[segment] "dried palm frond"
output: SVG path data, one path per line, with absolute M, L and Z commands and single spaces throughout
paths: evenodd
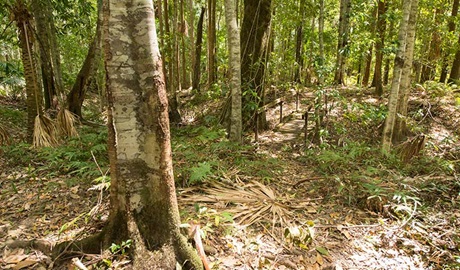
M 398 148 L 400 155 L 401 159 L 404 163 L 408 163 L 411 159 L 419 154 L 424 148 L 426 141 L 426 136 L 422 134 L 414 137 L 410 139 L 398 146 Z
M 10 143 L 11 139 L 9 132 L 4 127 L 0 126 L 0 146 L 2 145 L 6 145 Z
M 57 145 L 58 141 L 56 137 L 56 127 L 54 121 L 47 117 L 43 115 L 37 115 L 35 119 L 34 125 L 33 140 L 33 147 L 47 147 Z
M 79 135 L 75 127 L 75 123 L 77 120 L 77 118 L 73 113 L 66 109 L 60 109 L 57 115 L 57 128 L 60 135 L 71 137 L 75 137 Z
M 291 206 L 295 199 L 291 201 L 279 198 L 272 188 L 256 181 L 251 181 L 250 183 L 237 187 L 231 184 L 213 182 L 211 187 L 200 189 L 206 194 L 197 194 L 196 189 L 192 192 L 186 193 L 179 196 L 179 200 L 185 203 L 194 203 L 198 202 L 207 203 L 211 203 L 224 202 L 228 204 L 235 204 L 235 208 L 227 207 L 225 210 L 234 214 L 233 218 L 241 224 L 247 225 L 251 225 L 257 222 L 265 220 L 268 216 L 273 226 L 277 224 L 282 226 L 286 225 L 287 221 L 293 218 L 292 210 L 298 208 L 302 202 L 296 199 L 297 206 Z

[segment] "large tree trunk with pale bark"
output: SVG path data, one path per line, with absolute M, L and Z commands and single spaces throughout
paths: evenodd
M 393 72 L 393 76 L 390 94 L 388 104 L 388 113 L 385 122 L 382 139 L 382 152 L 387 153 L 390 151 L 395 133 L 395 128 L 398 110 L 398 104 L 406 90 L 402 88 L 406 81 L 411 78 L 405 78 L 410 75 L 410 66 L 409 68 L 409 72 L 403 70 L 406 66 L 411 65 L 412 59 L 410 59 L 410 54 L 413 49 L 414 43 L 411 39 L 411 29 L 415 29 L 416 18 L 416 14 L 418 6 L 418 0 L 403 0 L 403 16 L 400 25 L 398 36 L 399 45 L 396 57 Z
M 395 125 L 393 134 L 392 141 L 396 143 L 403 141 L 408 133 L 406 122 L 408 106 L 408 100 L 411 88 L 411 78 L 413 63 L 414 50 L 415 44 L 416 24 L 418 8 L 418 0 L 413 0 L 408 25 L 406 38 L 405 61 L 402 72 L 397 110 Z
M 229 55 L 230 88 L 231 94 L 231 102 L 230 125 L 229 139 L 240 144 L 242 140 L 242 121 L 241 78 L 240 33 L 237 23 L 236 6 L 236 0 L 225 0 L 225 13 L 227 29 L 227 35 Z
M 107 76 L 107 90 L 109 101 L 109 114 L 111 178 L 111 209 L 108 224 L 105 230 L 105 243 L 118 243 L 122 240 L 133 239 L 133 269 L 175 269 L 177 262 L 189 269 L 202 269 L 200 260 L 179 231 L 180 222 L 173 177 L 168 114 L 168 102 L 161 60 L 156 33 L 153 4 L 151 0 L 141 0 L 133 2 L 117 0 L 107 0 L 104 7 L 106 72 Z

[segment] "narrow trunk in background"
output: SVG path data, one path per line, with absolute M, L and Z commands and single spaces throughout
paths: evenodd
M 162 63 L 157 40 L 153 4 L 151 0 L 138 0 L 135 5 L 127 1 L 115 0 L 106 0 L 104 6 L 104 28 L 107 86 L 107 92 L 109 100 L 109 152 L 111 172 L 110 202 L 111 206 L 109 219 L 104 231 L 104 248 L 112 243 L 119 243 L 130 238 L 133 242 L 131 249 L 134 269 L 175 269 L 177 263 L 187 269 L 202 269 L 201 262 L 179 229 L 180 221 L 174 184 L 168 115 L 168 101 L 163 74 Z
M 35 1 L 31 1 L 31 7 L 35 18 L 37 35 L 39 43 L 41 66 L 45 99 L 45 109 L 56 109 L 58 104 L 58 96 L 64 93 L 63 83 L 62 79 L 60 63 L 60 56 L 59 47 L 57 41 L 56 32 L 53 17 L 51 4 L 50 0 L 37 0 Z
M 433 27 L 431 34 L 431 40 L 429 44 L 429 48 L 427 61 L 423 67 L 421 77 L 421 83 L 430 80 L 434 80 L 436 73 L 436 68 L 438 64 L 438 61 L 441 55 L 441 37 L 438 29 L 436 28 L 440 25 L 441 17 L 443 13 L 442 9 L 437 8 L 434 16 L 435 16 Z
M 187 0 L 187 4 L 186 8 L 188 13 L 185 14 L 189 15 L 187 17 L 188 43 L 187 41 L 189 56 L 188 54 L 189 60 L 189 66 L 190 70 L 188 71 L 188 75 L 189 87 L 192 87 L 193 81 L 193 69 L 195 65 L 194 60 L 195 62 L 195 14 L 196 16 L 193 0 Z
M 181 123 L 181 118 L 180 114 L 178 110 L 178 105 L 176 97 L 176 91 L 175 68 L 175 64 L 177 60 L 175 57 L 175 31 L 171 31 L 170 22 L 170 17 L 169 15 L 170 11 L 169 4 L 168 0 L 163 0 L 163 13 L 165 36 L 168 40 L 165 44 L 165 47 L 163 51 L 165 55 L 164 59 L 168 59 L 167 64 L 163 69 L 165 72 L 165 78 L 166 87 L 168 95 L 169 107 L 169 111 L 170 121 L 173 123 Z M 174 21 L 173 26 L 175 26 Z
M 398 100 L 400 97 L 400 88 L 401 78 L 403 68 L 405 61 L 406 39 L 407 32 L 409 19 L 411 11 L 411 7 L 413 0 L 404 0 L 402 4 L 403 11 L 403 15 L 400 23 L 398 35 L 398 42 L 399 44 L 396 56 L 394 61 L 393 76 L 388 104 L 388 113 L 385 121 L 384 128 L 382 136 L 382 152 L 387 154 L 390 150 L 392 145 L 392 141 L 395 124 L 397 113 Z
M 365 58 L 365 67 L 363 77 L 363 79 L 361 83 L 362 86 L 367 87 L 369 83 L 371 68 L 372 61 L 373 57 L 373 50 L 374 44 L 371 43 L 367 51 Z M 370 28 L 371 28 L 370 33 L 373 40 L 375 38 L 376 26 L 377 25 L 376 21 L 378 20 L 377 15 L 378 5 L 372 9 L 372 18 Z
M 191 47 L 189 46 L 190 42 L 186 38 L 188 34 L 188 30 L 187 23 L 186 23 L 184 10 L 185 0 L 180 0 L 180 42 L 181 58 L 180 62 L 181 64 L 181 89 L 188 89 L 190 86 L 190 76 L 188 70 L 190 70 L 189 67 L 189 59 L 192 60 L 190 59 L 192 58 L 187 58 L 187 49 Z
M 340 0 L 340 13 L 338 35 L 338 41 L 334 80 L 335 84 L 344 85 L 345 83 L 344 79 L 346 56 L 347 56 L 348 38 L 349 18 L 351 10 L 351 0 Z
M 240 33 L 237 25 L 236 14 L 236 0 L 225 0 L 225 14 L 227 30 L 227 34 L 229 57 L 230 86 L 231 96 L 231 110 L 229 139 L 234 142 L 241 143 L 242 141 L 242 116 L 241 81 L 241 71 L 240 40 Z
M 193 90 L 200 91 L 201 68 L 201 58 L 202 44 L 203 28 L 203 24 L 205 11 L 205 7 L 202 7 L 201 10 L 200 16 L 197 25 L 197 31 L 195 46 L 195 58 L 193 62 L 194 64 L 193 70 L 192 87 Z
M 322 85 L 324 81 L 323 66 L 325 64 L 324 45 L 324 0 L 319 0 L 319 6 L 318 27 L 318 32 L 319 54 L 319 64 L 321 71 L 317 74 L 318 78 L 318 82 L 321 86 Z M 311 27 L 311 31 L 314 32 L 315 20 L 314 16 L 312 19 Z M 314 52 L 313 51 L 313 42 L 310 42 L 310 53 Z M 311 83 L 311 79 L 310 78 L 309 83 Z
M 96 32 L 91 43 L 87 54 L 81 69 L 78 74 L 75 82 L 71 90 L 67 96 L 67 100 L 68 110 L 73 113 L 81 119 L 83 119 L 82 114 L 82 105 L 85 98 L 86 91 L 90 85 L 93 80 L 94 82 L 96 75 L 97 69 L 101 55 L 101 44 L 102 22 L 102 0 L 98 0 L 98 10 L 97 12 L 98 16 L 97 21 Z
M 376 58 L 374 70 L 374 75 L 372 84 L 375 88 L 375 94 L 380 97 L 383 93 L 382 70 L 384 44 L 386 27 L 386 12 L 387 8 L 386 5 L 385 0 L 379 0 L 378 3 L 377 27 L 376 32 L 377 36 L 377 40 L 375 44 Z
M 295 55 L 296 63 L 295 70 L 294 81 L 298 83 L 301 83 L 301 75 L 303 67 L 303 49 L 302 51 L 303 45 L 303 30 L 305 22 L 305 0 L 300 0 L 299 15 L 300 19 L 296 32 L 296 48 Z
M 451 15 L 448 22 L 448 30 L 451 34 L 455 31 L 456 27 L 455 20 L 457 16 L 458 13 L 460 0 L 454 0 L 453 3 L 452 8 Z M 444 49 L 443 51 L 443 55 L 441 72 L 440 79 L 439 81 L 443 83 L 446 81 L 447 77 L 449 61 L 449 54 L 448 50 Z
M 215 65 L 216 59 L 216 0 L 208 0 L 208 20 L 207 43 L 207 66 L 208 76 L 207 80 L 208 84 L 208 89 L 210 89 L 214 83 L 216 78 L 216 69 Z
M 454 83 L 459 80 L 460 76 L 460 34 L 458 40 L 457 44 L 458 48 L 455 54 L 454 60 L 452 66 L 448 82 L 450 83 Z

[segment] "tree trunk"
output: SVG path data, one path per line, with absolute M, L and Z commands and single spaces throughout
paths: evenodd
M 41 113 L 42 97 L 40 89 L 39 89 L 37 72 L 36 67 L 36 62 L 34 56 L 34 36 L 31 27 L 32 16 L 27 9 L 27 7 L 23 0 L 17 0 L 14 6 L 12 6 L 11 11 L 14 17 L 14 21 L 17 23 L 19 44 L 21 51 L 21 57 L 23 65 L 26 85 L 27 105 L 27 142 L 32 143 L 33 139 L 34 123 L 36 116 Z
M 210 89 L 214 83 L 216 78 L 216 69 L 215 65 L 216 61 L 216 0 L 208 0 L 208 23 L 207 42 L 208 40 L 207 47 L 207 51 L 208 55 L 207 59 L 208 83 L 208 89 Z
M 460 76 L 460 48 L 458 49 L 456 51 L 454 60 L 452 66 L 451 71 L 448 82 L 450 83 L 454 83 L 455 81 L 459 80 Z M 459 47 L 460 47 L 460 35 L 457 43 Z
M 319 54 L 319 62 L 320 70 L 319 74 L 317 69 L 318 82 L 321 86 L 324 82 L 323 65 L 325 64 L 324 45 L 324 0 L 319 0 L 319 6 L 318 27 L 318 32 Z M 314 32 L 315 22 L 314 24 L 315 18 L 313 17 L 311 26 L 311 31 Z M 310 42 L 310 52 L 311 54 L 313 50 L 312 45 L 313 47 L 313 42 Z M 309 83 L 311 82 L 311 76 L 309 76 L 310 78 L 308 81 Z
M 230 86 L 231 92 L 231 109 L 230 126 L 229 139 L 234 142 L 241 143 L 242 141 L 242 122 L 241 77 L 241 71 L 240 40 L 240 32 L 237 25 L 236 12 L 236 0 L 225 0 L 225 13 L 227 29 L 227 34 L 229 57 Z
M 300 0 L 300 4 L 299 13 L 300 20 L 296 31 L 296 48 L 295 55 L 296 63 L 295 70 L 294 81 L 298 83 L 301 83 L 301 75 L 303 67 L 303 49 L 302 51 L 303 43 L 303 29 L 305 22 L 305 0 Z
M 434 17 L 435 16 L 433 28 L 431 34 L 431 40 L 429 44 L 429 47 L 427 63 L 423 67 L 421 78 L 421 83 L 429 80 L 433 80 L 436 74 L 436 68 L 438 60 L 441 54 L 441 37 L 439 32 L 437 28 L 440 24 L 441 16 L 443 12 L 437 7 Z
M 241 30 L 241 68 L 242 86 L 244 98 L 244 107 L 247 109 L 243 111 L 243 123 L 249 123 L 249 126 L 254 126 L 256 121 L 255 116 L 256 109 L 264 104 L 264 91 L 263 82 L 265 71 L 266 56 L 265 52 L 268 48 L 269 40 L 269 27 L 271 19 L 271 0 L 244 0 L 244 13 Z M 266 129 L 266 115 L 262 113 L 259 118 L 259 124 L 261 129 Z
M 133 240 L 132 256 L 134 269 L 175 269 L 177 262 L 189 269 L 201 269 L 202 265 L 198 257 L 181 234 L 179 228 L 180 221 L 173 176 L 168 115 L 168 103 L 160 54 L 156 34 L 153 4 L 151 0 L 139 0 L 134 4 L 119 0 L 107 0 L 104 8 L 105 35 L 105 50 L 107 78 L 107 90 L 109 101 L 109 114 L 111 177 L 111 187 L 110 194 L 111 208 L 108 225 L 105 230 L 105 244 L 114 243 L 129 239 Z
M 406 40 L 405 61 L 401 76 L 400 91 L 399 95 L 395 125 L 392 140 L 394 142 L 400 142 L 404 140 L 408 132 L 407 130 L 406 123 L 408 99 L 410 93 L 411 85 L 411 78 L 413 63 L 414 48 L 415 44 L 416 24 L 418 8 L 418 0 L 413 0 L 407 31 Z
M 98 0 L 98 16 L 97 23 L 96 32 L 85 59 L 83 65 L 78 74 L 75 82 L 72 88 L 67 97 L 68 110 L 73 113 L 81 119 L 83 119 L 82 114 L 82 105 L 85 98 L 86 91 L 95 77 L 97 71 L 99 60 L 101 56 L 101 44 L 102 22 L 102 0 Z
M 346 57 L 347 56 L 348 36 L 349 20 L 351 9 L 351 0 L 340 0 L 340 13 L 339 24 L 338 39 L 337 54 L 335 72 L 334 80 L 336 84 L 342 85 L 345 84 L 344 78 Z
M 371 70 L 371 66 L 373 57 L 373 49 L 374 45 L 371 43 L 367 52 L 365 59 L 365 67 L 363 77 L 363 79 L 361 83 L 362 86 L 367 87 L 369 83 L 370 74 Z M 376 5 L 372 10 L 372 18 L 370 26 L 371 29 L 370 32 L 372 39 L 374 39 L 376 30 L 377 12 L 378 9 Z
M 458 13 L 460 0 L 454 0 L 453 2 L 451 15 L 449 19 L 448 25 L 448 29 L 449 33 L 453 33 L 454 32 L 456 27 L 455 20 L 456 17 Z M 441 69 L 440 82 L 444 83 L 446 81 L 447 77 L 449 59 L 449 55 L 448 51 L 444 49 L 443 58 L 442 68 Z
M 45 94 L 45 109 L 56 109 L 58 104 L 58 96 L 64 93 L 61 71 L 59 47 L 57 41 L 56 34 L 52 12 L 52 9 L 50 0 L 44 0 L 38 1 L 31 1 L 32 10 L 35 18 L 37 31 L 37 37 L 40 47 L 40 53 L 42 72 L 44 92 Z
M 370 45 L 368 50 L 366 54 L 365 61 L 365 67 L 363 77 L 363 79 L 361 83 L 362 86 L 367 87 L 369 83 L 370 74 L 373 55 L 373 45 Z
M 205 11 L 205 7 L 202 7 L 199 19 L 197 25 L 197 31 L 195 47 L 195 58 L 193 62 L 194 64 L 193 72 L 192 89 L 198 91 L 199 93 L 200 89 L 201 69 L 201 57 L 202 45 L 203 27 L 204 15 Z
M 195 32 L 194 25 L 195 27 L 195 11 L 194 7 L 193 0 L 187 0 L 188 18 L 188 35 L 189 55 L 190 63 L 189 80 L 188 78 L 193 90 L 193 75 L 195 64 Z
M 412 3 L 418 0 L 404 0 L 402 4 L 403 10 L 403 16 L 401 20 L 398 36 L 399 47 L 395 59 L 393 71 L 393 76 L 390 94 L 388 104 L 388 113 L 385 122 L 382 139 L 382 153 L 388 153 L 391 148 L 393 135 L 397 114 L 398 100 L 400 96 L 400 87 L 403 67 L 405 62 L 406 41 L 406 37 L 408 28 L 408 24 L 411 11 L 411 7 Z
M 375 94 L 380 97 L 383 93 L 382 72 L 383 54 L 385 35 L 386 27 L 386 23 L 385 14 L 387 10 L 385 0 L 379 0 L 378 3 L 377 29 L 377 40 L 375 45 L 376 57 L 373 80 L 372 85 L 375 86 Z

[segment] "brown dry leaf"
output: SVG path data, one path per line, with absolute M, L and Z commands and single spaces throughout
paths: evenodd
M 16 264 L 13 268 L 15 270 L 19 270 L 33 265 L 37 263 L 37 261 L 33 260 L 24 260 Z
M 316 256 L 316 261 L 319 265 L 323 265 L 324 261 L 322 255 L 319 253 L 317 253 Z
M 10 252 L 5 251 L 4 253 L 3 260 L 6 264 L 15 264 L 20 262 L 27 258 L 29 256 L 24 254 L 24 249 L 17 249 Z
M 337 228 L 349 241 L 352 238 L 350 234 L 349 235 L 348 231 L 346 231 L 342 225 L 338 225 Z

